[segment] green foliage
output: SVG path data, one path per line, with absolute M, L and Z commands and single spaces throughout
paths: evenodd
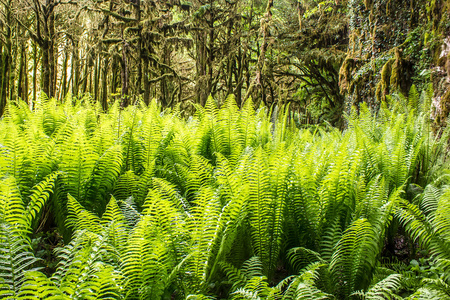
M 450 268 L 449 215 L 450 196 L 446 166 L 447 132 L 436 138 L 429 129 L 430 123 L 423 110 L 428 100 L 412 89 L 409 98 L 395 96 L 397 104 L 388 108 L 384 103 L 376 116 L 364 104 L 348 117 L 348 128 L 343 132 L 331 128 L 299 129 L 294 126 L 287 107 L 276 108 L 270 113 L 263 107 L 256 111 L 249 99 L 240 110 L 230 96 L 219 109 L 212 98 L 188 120 L 180 119 L 176 112 L 162 111 L 154 102 L 147 107 L 129 107 L 122 110 L 115 103 L 107 113 L 86 101 L 62 105 L 45 98 L 33 113 L 22 103 L 10 108 L 0 124 L 0 286 L 5 299 L 346 299 L 401 299 L 400 295 L 413 299 L 442 298 L 448 294 Z M 64 244 L 55 249 L 56 270 L 50 274 L 41 273 L 29 242 L 41 231 L 56 227 L 64 237 Z M 383 264 L 384 249 L 399 228 L 404 229 L 408 238 L 413 241 L 410 259 L 419 259 L 421 265 Z M 420 260 L 416 250 L 426 257 Z

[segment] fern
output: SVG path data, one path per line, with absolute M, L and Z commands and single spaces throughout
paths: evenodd
M 370 300 L 387 299 L 403 299 L 403 298 L 395 294 L 395 291 L 398 290 L 401 284 L 401 279 L 399 274 L 393 274 L 384 279 L 376 284 L 372 287 L 366 292 L 356 292 L 352 294 L 358 296 L 362 299 Z
M 56 299 L 67 300 L 71 298 L 66 295 L 49 279 L 45 275 L 40 272 L 33 271 L 29 271 L 25 273 L 25 279 L 17 298 L 18 299 L 36 299 L 36 300 L 40 299 L 44 300 L 45 299 L 58 300 Z
M 268 268 L 272 268 L 272 266 L 267 264 L 271 259 L 269 251 L 269 234 L 268 230 L 270 212 L 270 206 L 271 200 L 269 175 L 267 171 L 267 167 L 263 155 L 263 150 L 259 147 L 254 153 L 252 158 L 249 163 L 248 178 L 250 191 L 248 197 L 248 206 L 251 228 L 252 245 L 254 249 L 255 254 L 260 257 L 264 264 Z
M 0 297 L 3 299 L 16 299 L 19 293 L 21 287 L 25 279 L 24 272 L 30 270 L 35 270 L 33 267 L 36 263 L 38 261 L 30 251 L 31 249 L 28 240 L 14 230 L 11 225 L 5 223 L 0 220 Z
M 358 219 L 351 224 L 348 229 L 344 232 L 340 241 L 336 246 L 336 250 L 331 259 L 330 266 L 330 270 L 334 277 L 337 285 L 341 287 L 339 293 L 343 296 L 349 296 L 351 292 L 366 287 L 371 281 L 372 271 L 375 265 L 378 248 L 376 241 L 377 236 L 368 220 L 364 219 Z
M 18 229 L 19 232 L 26 232 L 29 228 L 29 221 L 25 213 L 25 209 L 19 188 L 16 183 L 15 179 L 12 177 L 7 177 L 0 182 L 0 220 Z
M 105 209 L 108 196 L 113 190 L 114 185 L 118 178 L 122 167 L 122 161 L 121 146 L 115 146 L 115 147 L 108 149 L 96 162 L 85 188 L 86 189 L 84 201 L 82 201 L 86 207 L 98 214 L 102 214 Z

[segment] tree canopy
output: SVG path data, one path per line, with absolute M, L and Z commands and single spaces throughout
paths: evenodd
M 450 6 L 448 0 L 325 0 L 274 1 L 246 0 L 173 0 L 167 1 L 117 0 L 1 0 L 0 29 L 0 100 L 0 115 L 4 109 L 6 101 L 22 99 L 34 107 L 40 91 L 61 101 L 69 93 L 75 97 L 80 97 L 88 93 L 106 109 L 113 100 L 121 99 L 123 107 L 141 100 L 147 104 L 155 97 L 165 108 L 178 104 L 187 112 L 192 112 L 192 103 L 205 104 L 209 95 L 222 102 L 229 95 L 234 95 L 239 106 L 251 96 L 257 104 L 262 103 L 266 105 L 291 103 L 291 109 L 298 112 L 303 123 L 329 122 L 336 125 L 342 125 L 342 116 L 352 105 L 367 101 L 375 109 L 392 91 L 407 94 L 412 84 L 422 87 L 432 80 L 439 99 L 436 106 L 440 120 L 446 118 L 448 93 L 444 79 L 448 77 L 446 40 L 450 27 L 448 18 Z

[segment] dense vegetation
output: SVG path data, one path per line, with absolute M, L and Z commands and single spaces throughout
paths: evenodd
M 413 87 L 408 98 L 397 96 L 390 98 L 391 106 L 383 104 L 376 114 L 363 105 L 348 116 L 348 128 L 343 132 L 322 125 L 299 130 L 287 106 L 269 111 L 264 105 L 255 111 L 249 99 L 240 110 L 231 96 L 219 110 L 211 97 L 204 107 L 198 105 L 193 116 L 185 119 L 177 108 L 163 110 L 154 102 L 121 109 L 117 101 L 105 113 L 99 103 L 86 98 L 73 102 L 68 98 L 64 104 L 42 97 L 32 112 L 23 101 L 10 102 L 0 123 L 0 299 L 359 299 L 448 299 L 450 295 L 450 194 L 446 164 L 448 131 L 433 135 L 429 114 L 432 92 L 417 93 Z

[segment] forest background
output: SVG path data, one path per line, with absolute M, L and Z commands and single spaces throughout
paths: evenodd
M 7 102 L 22 98 L 33 108 L 41 92 L 60 101 L 69 93 L 76 98 L 88 93 L 106 109 L 111 102 L 118 99 L 126 106 L 142 99 L 147 105 L 153 97 L 164 107 L 179 105 L 188 115 L 193 112 L 193 103 L 205 104 L 209 94 L 220 103 L 233 94 L 239 107 L 249 97 L 267 106 L 290 103 L 292 110 L 297 112 L 297 121 L 304 124 L 327 122 L 339 126 L 343 125 L 342 116 L 353 105 L 365 101 L 375 110 L 388 94 L 399 91 L 406 95 L 413 83 L 420 89 L 431 81 L 435 91 L 432 116 L 438 125 L 444 125 L 450 99 L 448 89 L 450 69 L 449 58 L 449 0 L 304 0 L 300 1 L 220 0 L 173 0 L 167 1 L 105 0 L 0 0 L 0 116 Z

